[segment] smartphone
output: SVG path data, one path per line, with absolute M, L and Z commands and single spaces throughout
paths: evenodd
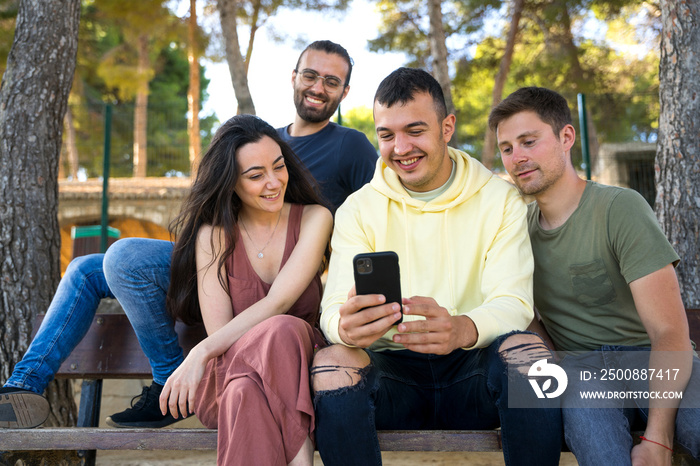
M 396 302 L 402 307 L 400 280 L 400 272 L 398 259 L 398 255 L 392 251 L 382 251 L 384 252 L 363 253 L 356 255 L 353 259 L 353 263 L 356 292 L 358 295 L 371 294 L 380 294 L 384 295 L 386 299 L 386 303 L 391 303 Z M 402 318 L 395 323 L 397 324 L 401 322 Z

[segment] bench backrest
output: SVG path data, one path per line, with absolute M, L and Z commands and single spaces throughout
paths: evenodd
M 696 351 L 700 354 L 700 309 L 686 309 L 689 325 L 690 334 L 690 338 L 696 343 L 697 347 Z
M 88 332 L 82 341 L 73 351 L 57 372 L 56 377 L 93 379 L 116 378 L 146 379 L 151 377 L 151 369 L 147 359 L 142 351 L 132 327 L 125 314 L 97 314 L 94 319 Z M 176 328 L 180 343 L 186 353 L 206 336 L 203 325 L 189 326 L 177 321 Z M 35 321 L 33 329 L 38 329 L 44 316 L 40 314 Z
M 136 336 L 126 316 L 122 314 L 97 314 L 86 336 L 61 366 L 56 377 L 97 379 L 108 378 L 151 378 L 150 366 L 138 343 Z M 178 321 L 175 327 L 185 354 L 206 335 L 203 326 L 187 326 Z M 691 339 L 697 343 L 700 351 L 700 309 L 689 309 L 687 312 Z M 34 328 L 38 329 L 43 316 L 38 316 Z

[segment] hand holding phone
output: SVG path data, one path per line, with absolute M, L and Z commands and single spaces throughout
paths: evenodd
M 384 252 L 363 253 L 356 255 L 353 260 L 356 295 L 379 294 L 383 295 L 386 299 L 386 303 L 398 303 L 403 313 L 400 280 L 400 272 L 398 260 L 398 255 L 392 251 L 382 251 Z M 397 324 L 402 322 L 402 318 L 395 322 Z

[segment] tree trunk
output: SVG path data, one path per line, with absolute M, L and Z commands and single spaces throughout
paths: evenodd
M 188 50 L 189 72 L 188 103 L 188 124 L 189 146 L 190 176 L 194 179 L 199 161 L 201 149 L 200 124 L 199 118 L 200 104 L 200 77 L 199 54 L 199 45 L 197 41 L 197 23 L 196 0 L 190 0 L 190 17 L 188 23 Z
M 660 102 L 659 135 L 656 158 L 656 179 L 657 193 L 655 209 L 661 226 L 681 259 L 677 272 L 685 308 L 700 308 L 700 146 L 697 141 L 700 130 L 700 50 L 700 0 L 668 0 L 661 3 L 662 25 L 660 61 Z
M 79 156 L 76 141 L 76 133 L 74 123 L 73 115 L 70 107 L 68 107 L 64 119 L 65 137 L 64 141 L 65 145 L 65 149 L 62 153 L 66 155 L 69 174 L 74 181 L 77 180 L 79 164 Z M 63 163 L 61 163 L 59 167 L 59 179 L 64 177 L 63 172 Z
M 438 81 L 443 91 L 446 103 L 448 114 L 453 114 L 455 111 L 451 93 L 451 83 L 447 61 L 448 55 L 446 44 L 446 38 L 443 26 L 443 17 L 441 7 L 441 0 L 428 0 L 428 9 L 430 25 L 429 38 L 431 54 L 433 58 L 432 66 L 435 79 Z
M 256 33 L 260 26 L 258 23 L 262 6 L 261 0 L 254 1 L 253 9 L 253 13 L 251 16 L 251 20 L 249 40 L 245 58 L 245 67 L 246 77 L 248 74 L 249 68 L 252 55 L 254 42 Z
M 520 21 L 524 6 L 524 0 L 514 0 L 511 21 L 506 44 L 503 56 L 501 60 L 499 69 L 494 82 L 494 87 L 492 95 L 492 109 L 501 102 L 505 85 L 509 72 L 512 61 Z M 496 137 L 495 133 L 487 128 L 484 143 L 481 161 L 487 168 L 491 169 L 493 165 L 493 160 L 495 155 Z
M 15 363 L 22 357 L 30 342 L 31 326 L 35 315 L 47 309 L 60 278 L 60 235 L 57 217 L 58 188 L 57 171 L 62 141 L 63 121 L 75 69 L 81 1 L 77 0 L 24 0 L 19 3 L 16 30 L 0 92 L 0 239 L 0 256 L 2 260 L 2 279 L 0 283 L 0 383 L 8 378 Z M 48 389 L 49 400 L 60 400 L 62 406 L 52 406 L 52 412 L 69 412 L 63 421 L 75 418 L 75 406 L 71 404 L 70 387 L 56 396 L 55 382 Z
M 148 99 L 148 89 L 150 78 L 150 66 L 148 40 L 148 36 L 142 34 L 138 41 L 138 70 L 139 88 L 136 95 L 134 113 L 134 130 L 133 153 L 133 177 L 147 177 L 147 121 Z
M 218 0 L 217 4 L 219 12 L 222 31 L 225 41 L 225 49 L 235 95 L 238 103 L 238 113 L 255 114 L 255 109 L 248 85 L 247 76 L 245 70 L 245 63 L 241 53 L 237 30 L 236 12 L 238 8 L 238 4 L 236 0 Z

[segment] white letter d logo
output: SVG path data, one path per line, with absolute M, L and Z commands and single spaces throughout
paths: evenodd
M 549 377 L 544 383 L 541 388 L 536 380 L 530 378 L 529 381 L 538 398 L 555 398 L 561 395 L 567 387 L 568 379 L 566 372 L 562 368 L 557 365 L 552 363 L 548 363 L 546 359 L 541 359 L 532 365 L 528 372 L 528 377 Z M 556 390 L 550 393 L 546 392 L 551 388 L 552 378 L 556 379 L 557 383 Z

